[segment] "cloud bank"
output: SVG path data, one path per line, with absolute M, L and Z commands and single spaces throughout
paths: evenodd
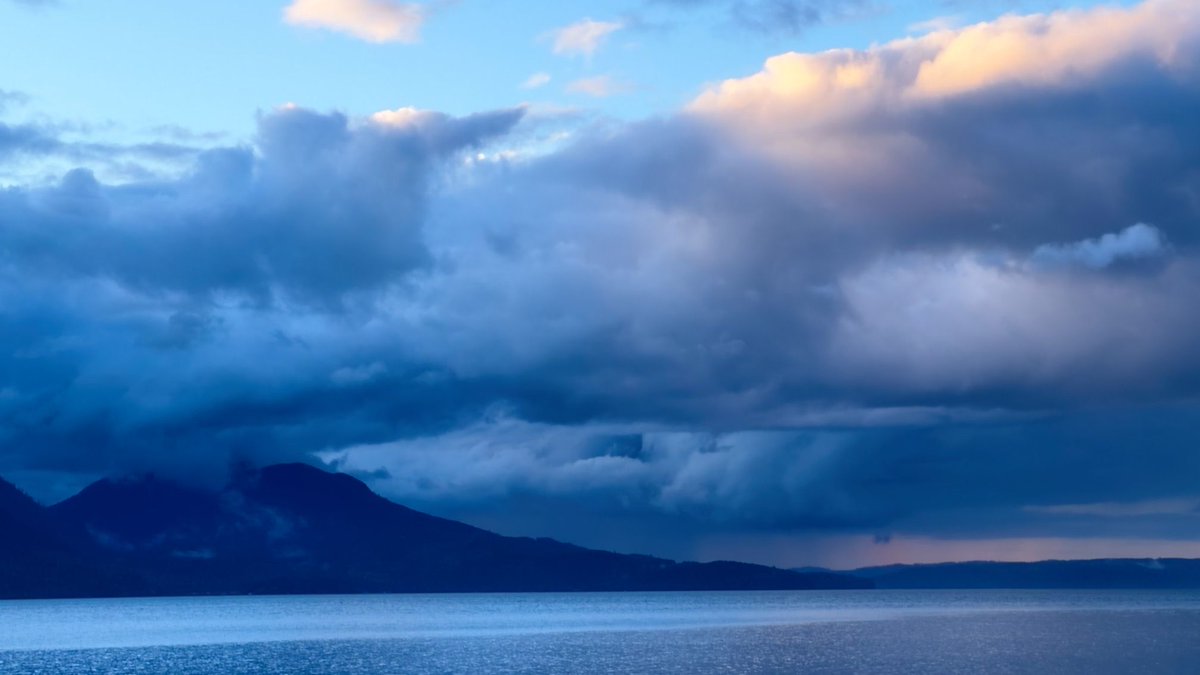
M 91 473 L 144 469 L 196 476 L 220 473 L 230 461 L 322 457 L 363 474 L 398 499 L 514 532 L 558 534 L 567 518 L 596 542 L 636 550 L 639 536 L 684 556 L 706 537 L 758 534 L 812 541 L 832 533 L 899 545 L 908 538 L 1192 536 L 1196 514 L 1069 507 L 1090 504 L 1182 503 L 1194 499 L 1200 382 L 1200 265 L 1196 226 L 1200 219 L 1200 7 L 1183 0 L 1152 0 L 1136 6 L 1014 17 L 854 51 L 780 55 L 754 75 L 718 84 L 675 115 L 624 125 L 580 128 L 571 142 L 549 151 L 523 151 L 538 122 L 510 109 L 457 118 L 403 107 L 360 119 L 287 107 L 265 115 L 251 144 L 204 151 L 182 176 L 111 183 L 81 167 L 51 185 L 14 185 L 0 198 L 0 471 Z M 48 130 L 0 127 L 0 162 L 60 141 Z M 629 535 L 635 517 L 650 529 Z

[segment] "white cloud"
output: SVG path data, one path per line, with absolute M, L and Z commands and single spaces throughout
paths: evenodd
M 1160 274 L 1135 277 L 1045 274 L 1016 259 L 990 259 L 976 253 L 954 251 L 937 254 L 895 254 L 883 257 L 857 273 L 844 275 L 839 284 L 839 295 L 847 302 L 824 359 L 837 380 L 915 391 L 968 391 L 983 386 L 1023 386 L 1045 390 L 1056 382 L 1084 381 L 1092 388 L 1135 380 L 1143 372 L 1172 372 L 1198 329 L 1186 310 L 1200 289 L 1200 270 L 1193 261 L 1174 263 Z
M 1138 223 L 1119 232 L 1106 234 L 1100 237 L 1067 244 L 1049 244 L 1038 247 L 1031 258 L 1035 265 L 1051 267 L 1079 266 L 1095 269 L 1103 269 L 1117 262 L 1128 260 L 1141 260 L 1159 257 L 1167 252 L 1166 240 L 1159 230 L 1152 226 Z
M 567 85 L 566 89 L 568 93 L 581 94 L 597 98 L 604 98 L 628 92 L 632 89 L 631 85 L 616 79 L 608 74 L 574 81 Z
M 521 88 L 526 89 L 536 89 L 544 86 L 550 83 L 553 78 L 548 73 L 540 72 L 532 75 L 522 83 Z
M 609 36 L 624 27 L 621 22 L 608 22 L 586 19 L 553 31 L 553 53 L 561 55 L 580 55 L 591 56 L 602 46 Z
M 285 22 L 303 27 L 328 29 L 344 33 L 369 42 L 381 43 L 392 42 L 414 43 L 419 40 L 421 28 L 427 17 L 425 9 L 420 4 L 399 2 L 392 0 L 294 0 L 284 11 Z
M 438 119 L 439 115 L 431 111 L 418 109 L 413 107 L 405 107 L 392 110 L 385 110 L 374 113 L 369 118 L 371 122 L 384 127 L 398 128 L 417 127 L 426 122 Z
M 768 59 L 762 71 L 750 77 L 728 80 L 698 98 L 692 108 L 708 113 L 760 113 L 772 110 L 801 124 L 888 108 L 912 106 L 998 86 L 1015 85 L 1054 86 L 1096 76 L 1110 66 L 1137 56 L 1176 73 L 1192 66 L 1195 35 L 1200 34 L 1200 5 L 1191 0 L 1150 0 L 1132 8 L 1104 7 L 1086 11 L 1069 11 L 1003 18 L 958 29 L 944 29 L 919 37 L 902 39 L 866 50 L 839 49 L 818 53 L 787 53 Z

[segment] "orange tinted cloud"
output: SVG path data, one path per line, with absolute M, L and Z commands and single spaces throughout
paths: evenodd
M 322 28 L 344 33 L 363 40 L 376 43 L 395 42 L 413 43 L 419 40 L 419 31 L 426 18 L 425 11 L 421 5 L 390 0 L 294 0 L 284 11 L 285 21 L 290 24 L 312 28 Z
M 1139 57 L 1166 69 L 1183 69 L 1192 61 L 1182 54 L 1200 35 L 1200 5 L 1190 0 L 1149 0 L 1135 7 L 1064 11 L 1044 15 L 1012 16 L 959 29 L 940 30 L 917 38 L 901 39 L 870 50 L 835 50 L 819 53 L 788 53 L 769 59 L 761 72 L 746 78 L 728 80 L 698 97 L 691 109 L 710 114 L 787 109 L 787 115 L 810 121 L 839 118 L 860 111 L 912 104 L 1010 84 L 1053 86 L 1096 75 L 1116 63 Z

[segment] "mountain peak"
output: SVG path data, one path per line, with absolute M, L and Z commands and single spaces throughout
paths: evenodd
M 93 483 L 76 495 L 52 507 L 51 511 L 60 518 L 81 524 L 88 530 L 127 544 L 151 540 L 181 523 L 193 522 L 200 518 L 214 518 L 219 510 L 217 497 L 215 493 L 149 474 L 117 479 L 107 478 Z
M 43 507 L 13 484 L 0 477 L 0 527 L 6 526 L 10 528 L 19 527 L 24 530 L 44 518 Z
M 272 506 L 306 514 L 310 517 L 331 518 L 370 518 L 382 511 L 391 514 L 401 510 L 416 513 L 373 492 L 365 483 L 347 474 L 332 472 L 309 464 L 292 463 L 267 466 L 238 478 L 230 489 Z
M 6 512 L 16 509 L 26 509 L 36 507 L 37 503 L 30 497 L 15 485 L 0 477 L 0 512 Z
M 258 470 L 257 476 L 260 483 L 282 486 L 287 485 L 297 489 L 310 488 L 314 489 L 333 490 L 345 495 L 355 494 L 362 495 L 370 495 L 374 494 L 365 483 L 347 474 L 331 471 L 305 463 L 286 463 L 267 466 Z

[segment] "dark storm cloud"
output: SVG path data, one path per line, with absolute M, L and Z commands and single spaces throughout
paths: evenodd
M 1078 240 L 1114 232 L 1141 220 L 1155 224 L 1172 242 L 1192 244 L 1197 241 L 1195 225 L 1197 182 L 1190 168 L 1200 147 L 1200 127 L 1185 119 L 1200 106 L 1200 87 L 1193 72 L 1165 69 L 1149 60 L 1135 57 L 1108 67 L 1098 81 L 1067 82 L 1048 91 L 1043 86 L 1014 84 L 963 96 L 960 100 L 908 113 L 897 120 L 881 120 L 917 133 L 940 166 L 914 166 L 922 171 L 957 172 L 964 194 L 924 194 L 941 212 L 925 228 L 906 223 L 910 236 L 952 237 L 984 245 L 990 240 L 1030 247 L 1053 240 Z M 934 214 L 916 212 L 912 215 L 924 218 Z
M 524 348 L 553 358 L 521 371 L 517 416 L 556 422 L 647 418 L 672 426 L 729 429 L 794 425 L 840 430 L 836 435 L 771 435 L 754 442 L 686 433 L 686 462 L 614 457 L 538 429 L 507 445 L 486 440 L 502 431 L 486 427 L 472 438 L 431 436 L 407 462 L 404 447 L 363 452 L 412 483 L 380 482 L 399 496 L 433 505 L 503 493 L 515 505 L 541 494 L 556 514 L 564 502 L 607 505 L 599 513 L 635 507 L 733 527 L 857 529 L 902 528 L 963 534 L 1148 532 L 1177 538 L 1194 532 L 1195 520 L 1148 523 L 1053 521 L 1025 506 L 1186 497 L 1196 491 L 1178 476 L 1194 475 L 1194 399 L 1200 362 L 1194 346 L 1200 327 L 1189 308 L 1200 291 L 1194 242 L 1200 194 L 1190 161 L 1197 151 L 1195 55 L 1183 48 L 1170 63 L 1151 60 L 1138 50 L 1159 36 L 1135 36 L 1136 46 L 1068 77 L 1011 67 L 981 81 L 924 81 L 930 92 L 888 93 L 887 67 L 910 71 L 937 58 L 944 45 L 914 45 L 924 60 L 889 52 L 863 66 L 857 90 L 789 100 L 796 85 L 729 87 L 717 105 L 702 99 L 696 116 L 651 122 L 583 142 L 530 168 L 528 185 L 508 172 L 502 183 L 529 199 L 518 204 L 486 189 L 483 211 L 502 214 L 489 225 L 507 243 L 496 255 L 520 262 L 522 273 L 484 272 L 488 312 L 490 357 Z M 457 336 L 475 315 L 445 302 L 439 306 Z M 1137 405 L 1117 424 L 1094 407 Z M 538 296 L 525 273 L 564 292 Z M 424 463 L 437 447 L 452 472 Z M 489 252 L 482 249 L 470 270 L 487 270 Z M 459 353 L 479 353 L 485 346 L 461 342 Z M 546 327 L 575 331 L 556 341 Z
M 604 502 L 640 512 L 659 512 L 733 528 L 794 529 L 848 528 L 863 532 L 918 526 L 925 531 L 960 534 L 1013 526 L 1012 522 L 980 522 L 980 518 L 1000 514 L 1010 521 L 1021 511 L 1120 517 L 1120 510 L 1055 509 L 1055 505 L 1130 503 L 1198 497 L 1192 478 L 1200 467 L 1200 458 L 1193 450 L 1200 437 L 1188 406 L 1168 406 L 1129 411 L 1084 412 L 997 420 L 990 423 L 797 431 L 760 431 L 717 434 L 673 432 L 625 433 L 617 427 L 534 427 L 504 417 L 438 437 L 358 449 L 345 453 L 346 468 L 392 466 L 376 483 L 411 502 L 432 505 L 487 503 L 534 494 L 565 502 Z M 1131 452 L 1129 439 L 1138 435 L 1143 441 Z M 1028 529 L 1028 519 L 1017 516 L 1016 524 Z M 1179 529 L 1168 534 L 1182 536 L 1194 533 Z
M 208 149 L 181 178 L 109 183 L 80 168 L 49 187 L 6 187 L 0 201 L 0 470 L 101 472 L 144 468 L 216 476 L 230 459 L 332 458 L 399 497 L 428 508 L 511 514 L 513 530 L 546 504 L 607 520 L 623 514 L 716 529 L 935 533 L 1092 530 L 1096 504 L 1179 501 L 1194 496 L 1195 400 L 1200 391 L 1198 251 L 1200 120 L 1200 12 L 1177 0 L 1157 0 L 1134 9 L 1021 18 L 853 52 L 779 56 L 759 74 L 716 87 L 678 115 L 611 128 L 581 127 L 574 142 L 546 154 L 522 154 L 519 110 L 457 118 L 403 109 L 361 120 L 291 108 L 264 115 L 252 146 Z M 996 42 L 1057 60 L 987 58 Z M 28 130 L 13 133 L 13 147 L 38 141 Z M 1180 521 L 1160 522 L 1162 536 L 1180 534 Z
M 5 354 L 4 444 L 12 461 L 54 468 L 85 467 L 92 471 L 132 465 L 221 472 L 221 464 L 242 453 L 260 460 L 296 456 L 317 448 L 397 433 L 413 418 L 425 428 L 470 407 L 469 388 L 447 393 L 453 379 L 404 387 L 407 379 L 426 375 L 426 367 L 409 363 L 402 353 L 383 353 L 383 362 L 369 361 L 374 345 L 353 345 L 355 332 L 372 321 L 370 302 L 354 311 L 355 297 L 397 282 L 431 261 L 420 235 L 427 189 L 439 161 L 510 127 L 522 116 L 517 110 L 454 119 L 431 113 L 399 111 L 353 127 L 343 116 L 286 109 L 263 119 L 256 148 L 224 148 L 200 155 L 192 172 L 178 180 L 110 186 L 77 169 L 49 188 L 8 190 L 0 196 L 0 293 L 4 295 Z M 386 382 L 401 390 L 383 400 L 370 395 Z M 453 396 L 453 410 L 438 412 L 436 401 Z
M 210 300 L 224 291 L 262 303 L 281 299 L 309 302 L 337 302 L 344 293 L 380 286 L 428 262 L 420 231 L 432 162 L 505 129 L 521 116 L 515 111 L 455 120 L 423 115 L 404 125 L 370 124 L 353 130 L 345 117 L 288 109 L 263 118 L 256 151 L 249 148 L 217 149 L 200 154 L 191 173 L 183 179 L 112 187 L 101 185 L 88 170 L 75 170 L 52 188 L 9 192 L 0 203 L 0 212 L 7 224 L 0 239 L 12 265 L 28 275 L 105 278 L 150 293 L 182 293 Z
M 789 404 L 817 401 L 893 406 L 942 405 L 1036 408 L 1096 397 L 1173 396 L 1193 391 L 1199 363 L 1190 345 L 1200 328 L 1188 307 L 1200 284 L 1193 246 L 1197 209 L 1195 175 L 1185 158 L 1198 154 L 1194 123 L 1175 113 L 1156 119 L 1156 110 L 1200 110 L 1194 83 L 1164 74 L 1148 79 L 1135 105 L 1103 92 L 1124 87 L 1127 64 L 1119 63 L 1067 88 L 1003 84 L 1001 93 L 972 91 L 897 108 L 883 103 L 827 119 L 805 120 L 807 100 L 792 102 L 769 91 L 759 100 L 729 105 L 712 112 L 702 100 L 698 116 L 650 122 L 577 145 L 501 182 L 529 199 L 510 200 L 500 188 L 483 209 L 509 220 L 491 225 L 507 242 L 505 255 L 569 277 L 580 305 L 616 308 L 591 317 L 562 307 L 555 311 L 594 325 L 583 340 L 565 342 L 554 360 L 558 410 L 538 411 L 548 419 L 583 398 L 622 419 L 640 409 L 681 424 L 698 418 L 727 428 L 787 422 Z M 518 334 L 548 312 L 523 293 L 499 294 L 523 276 L 493 270 L 498 303 L 513 299 L 513 344 L 537 344 L 544 336 Z M 573 259 L 551 260 L 564 235 L 585 243 Z M 621 382 L 597 378 L 596 364 L 611 364 Z M 1087 88 L 1108 105 L 1086 107 L 1077 102 Z M 493 264 L 484 250 L 470 268 Z M 1153 245 L 1138 258 L 1139 240 Z M 447 320 L 459 318 L 444 304 Z
M 1192 540 L 1200 524 L 1199 499 L 1191 478 L 1200 466 L 1194 448 L 1198 438 L 1193 409 L 1182 407 L 1053 415 L 970 424 L 807 431 L 742 432 L 727 434 L 656 432 L 633 436 L 614 428 L 531 428 L 506 418 L 429 439 L 352 450 L 339 457 L 339 467 L 359 473 L 380 489 L 407 503 L 516 534 L 552 536 L 631 551 L 650 550 L 685 557 L 698 555 L 696 541 L 723 533 L 752 538 L 788 531 L 802 550 L 813 537 L 852 535 L 871 542 L 881 535 L 901 540 L 916 535 L 943 538 L 1075 537 Z M 778 546 L 778 555 L 759 558 L 766 561 L 805 560 L 804 555 Z M 386 476 L 368 475 L 380 465 L 391 467 Z
M 53 135 L 33 125 L 11 125 L 0 122 L 0 160 L 19 154 L 45 154 L 62 149 L 62 143 Z

